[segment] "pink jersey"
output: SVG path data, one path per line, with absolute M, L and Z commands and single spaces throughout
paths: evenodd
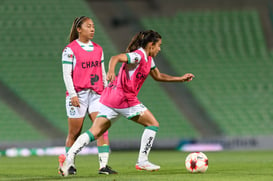
M 100 102 L 105 105 L 109 107 L 116 108 L 120 108 L 120 109 L 134 106 L 138 104 L 140 104 L 140 102 L 137 97 L 138 93 L 147 77 L 149 75 L 151 68 L 152 57 L 148 56 L 147 61 L 145 60 L 145 56 L 143 52 L 139 50 L 133 51 L 138 54 L 142 56 L 138 63 L 131 64 L 123 63 L 121 68 L 120 68 L 118 76 L 117 75 L 116 80 L 109 84 L 105 89 L 101 97 Z M 133 69 L 131 68 L 135 68 L 135 70 L 132 75 L 129 75 L 129 69 Z
M 78 44 L 76 40 L 73 40 L 67 47 L 71 48 L 76 58 L 76 64 L 72 73 L 72 78 L 73 82 L 76 92 L 78 92 L 84 89 L 91 89 L 95 91 L 96 93 L 101 94 L 104 89 L 102 73 L 101 60 L 102 55 L 103 51 L 101 47 L 97 44 L 93 42 L 94 50 L 89 52 L 85 50 Z

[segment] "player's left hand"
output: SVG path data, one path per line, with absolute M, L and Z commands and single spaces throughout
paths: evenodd
M 107 79 L 106 77 L 107 81 L 113 82 L 111 81 L 114 81 L 116 76 L 115 77 L 115 72 L 112 72 L 108 71 L 107 75 Z

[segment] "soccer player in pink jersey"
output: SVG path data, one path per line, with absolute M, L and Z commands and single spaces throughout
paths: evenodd
M 98 113 L 101 104 L 99 101 L 102 92 L 107 85 L 106 75 L 104 65 L 104 58 L 103 49 L 99 45 L 92 41 L 95 31 L 93 20 L 85 16 L 83 16 L 75 19 L 72 25 L 70 35 L 70 42 L 64 49 L 62 54 L 63 76 L 67 92 L 66 93 L 66 108 L 68 119 L 68 134 L 66 140 L 66 152 L 67 152 L 81 133 L 84 119 L 87 112 L 91 121 L 94 121 Z M 97 141 L 99 161 L 100 168 L 99 169 L 99 174 L 116 174 L 117 172 L 113 170 L 107 165 L 109 156 L 109 147 L 108 130 L 100 136 Z M 62 166 L 66 156 L 63 154 L 59 156 L 59 168 Z
M 159 170 L 160 166 L 154 164 L 148 161 L 148 156 L 159 127 L 159 123 L 153 115 L 137 98 L 138 93 L 142 85 L 149 74 L 157 81 L 172 82 L 181 82 L 190 81 L 194 78 L 194 74 L 188 73 L 182 76 L 171 76 L 160 72 L 158 68 L 156 67 L 153 58 L 159 53 L 162 40 L 160 34 L 149 29 L 148 31 L 140 32 L 135 35 L 128 46 L 126 52 L 115 56 L 111 57 L 109 64 L 109 69 L 107 75 L 107 80 L 111 82 L 105 89 L 102 94 L 100 101 L 102 105 L 100 108 L 99 113 L 92 126 L 88 131 L 80 135 L 67 154 L 66 160 L 60 169 L 61 175 L 66 176 L 72 174 L 75 169 L 75 164 L 74 162 L 76 154 L 87 144 L 99 138 L 103 133 L 109 129 L 112 123 L 111 121 L 117 118 L 121 115 L 145 127 L 141 140 L 141 144 L 138 159 L 135 166 L 137 170 L 146 170 L 150 171 Z M 118 62 L 122 62 L 122 65 L 117 76 L 115 74 L 115 68 Z

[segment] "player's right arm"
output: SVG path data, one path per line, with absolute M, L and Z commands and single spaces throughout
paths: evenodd
M 125 62 L 129 64 L 137 64 L 141 60 L 141 56 L 137 53 L 135 52 L 131 52 L 129 53 L 125 53 L 114 56 L 112 56 L 109 62 L 109 67 L 107 75 L 107 79 L 108 81 L 112 81 L 115 80 L 115 68 L 118 62 Z
M 108 71 L 107 74 L 107 80 L 110 81 L 110 82 L 115 80 L 115 68 L 118 62 L 128 62 L 128 58 L 126 54 L 124 53 L 125 54 L 121 54 L 113 56 L 110 58 Z
M 70 97 L 71 97 L 71 104 L 76 107 L 80 106 L 79 105 L 79 102 L 76 91 L 75 90 L 72 78 L 73 64 L 74 55 L 72 50 L 70 48 L 66 47 L 63 52 L 62 55 L 62 61 L 63 77 L 65 85 Z

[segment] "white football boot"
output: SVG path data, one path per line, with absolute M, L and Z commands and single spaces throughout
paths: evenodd
M 76 168 L 74 164 L 74 162 L 67 158 L 66 159 L 63 164 L 60 168 L 59 171 L 60 171 L 60 175 L 65 176 L 63 177 L 67 177 L 69 175 L 75 175 L 76 173 Z
M 144 170 L 151 171 L 155 171 L 160 169 L 160 166 L 153 164 L 152 163 L 148 161 L 143 161 L 145 162 L 140 162 L 135 165 L 137 166 L 135 166 L 137 170 Z

